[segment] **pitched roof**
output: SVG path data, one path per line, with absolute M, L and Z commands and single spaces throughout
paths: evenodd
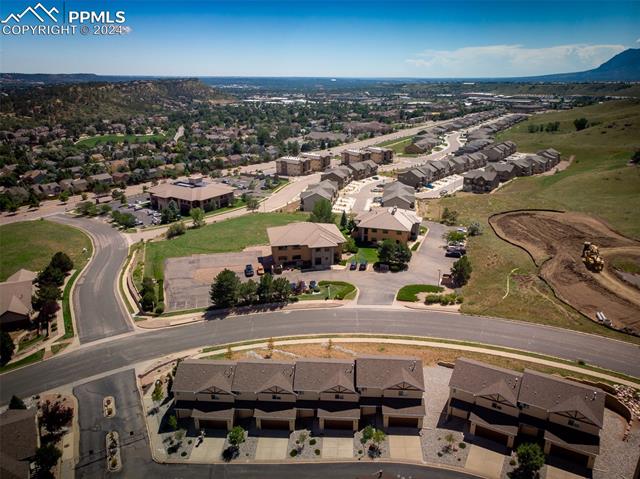
M 297 391 L 321 392 L 336 388 L 341 391 L 348 392 L 355 392 L 355 366 L 353 361 L 325 359 L 296 360 L 296 368 L 294 382 L 294 389 Z
M 410 232 L 416 223 L 421 223 L 422 218 L 412 211 L 393 207 L 395 208 L 377 208 L 367 212 L 362 213 L 356 217 L 357 227 L 376 228 L 398 231 Z
M 304 191 L 300 195 L 302 200 L 303 199 L 317 194 L 327 199 L 331 200 L 338 190 L 336 183 L 330 180 L 324 180 L 320 182 L 312 185 L 311 185 Z
M 525 370 L 520 391 L 519 401 L 540 408 L 549 412 L 578 412 L 595 425 L 602 427 L 604 411 L 605 394 L 601 389 L 530 370 Z
M 267 228 L 267 233 L 269 240 L 271 246 L 282 246 L 297 245 L 306 246 L 311 248 L 326 247 L 334 247 L 346 242 L 346 240 L 335 224 L 304 222 L 299 222 L 281 226 Z
M 359 388 L 374 388 L 385 389 L 393 387 L 403 383 L 413 389 L 424 391 L 424 381 L 422 363 L 420 359 L 411 357 L 393 356 L 382 357 L 378 356 L 364 356 L 356 358 L 356 386 Z
M 149 190 L 149 194 L 162 198 L 174 198 L 189 201 L 205 201 L 209 199 L 231 193 L 235 190 L 230 186 L 218 183 L 202 183 L 199 185 L 180 182 L 174 183 L 164 183 L 154 187 Z
M 34 456 L 37 446 L 37 434 L 35 417 L 36 415 L 36 408 L 30 409 L 10 409 L 0 415 L 0 477 L 5 478 L 22 478 L 29 477 L 29 464 L 28 460 Z
M 518 396 L 522 382 L 522 374 L 506 369 L 493 366 L 466 358 L 460 358 L 456 360 L 454 370 L 449 382 L 449 387 L 459 389 L 475 396 L 490 396 L 498 394 L 513 405 L 517 404 Z
M 21 269 L 8 278 L 6 282 L 0 283 L 0 315 L 9 312 L 24 315 L 29 315 L 32 310 L 31 300 L 33 293 L 33 280 L 37 277 L 36 273 L 23 269 Z
M 233 392 L 245 392 L 258 393 L 272 389 L 272 392 L 284 392 L 293 393 L 293 383 L 295 367 L 294 363 L 269 361 L 243 361 L 237 363 L 232 388 Z
M 410 186 L 398 181 L 395 181 L 384 186 L 383 197 L 383 204 L 388 201 L 394 198 L 400 198 L 410 203 L 413 203 L 415 199 L 415 189 Z
M 194 393 L 209 390 L 213 390 L 218 389 L 230 393 L 236 366 L 236 362 L 226 361 L 220 361 L 200 360 L 194 359 L 180 362 L 177 369 L 174 382 L 172 388 L 173 391 L 186 391 Z

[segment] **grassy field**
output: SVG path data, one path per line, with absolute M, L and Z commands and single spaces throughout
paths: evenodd
M 62 251 L 69 255 L 73 261 L 76 269 L 83 267 L 89 255 L 81 253 L 84 247 L 90 252 L 92 247 L 89 237 L 76 228 L 44 220 L 37 221 L 19 222 L 0 226 L 0 281 L 4 281 L 15 272 L 22 268 L 34 271 L 38 271 L 46 266 L 55 252 Z
M 404 285 L 397 293 L 396 299 L 400 301 L 417 302 L 418 300 L 418 294 L 423 293 L 440 293 L 445 289 L 439 286 L 423 284 Z
M 330 299 L 347 300 L 352 299 L 355 297 L 357 290 L 353 284 L 340 281 L 320 281 L 318 284 L 320 291 L 314 294 L 303 294 L 298 296 L 299 301 L 312 300 L 326 300 Z
M 378 144 L 376 146 L 389 148 L 393 150 L 395 154 L 400 155 L 404 155 L 404 151 L 405 147 L 411 144 L 414 137 L 410 136 L 399 139 L 388 140 Z
M 164 140 L 168 137 L 164 136 L 166 135 L 153 134 L 149 135 L 100 135 L 86 138 L 77 142 L 76 145 L 81 147 L 85 146 L 91 148 L 101 144 L 112 143 L 121 143 L 127 141 L 130 143 L 139 143 L 160 140 Z
M 375 247 L 359 247 L 357 252 L 355 256 L 356 261 L 361 262 L 359 261 L 366 260 L 369 264 L 374 264 L 379 261 L 378 254 L 378 249 Z
M 564 160 L 574 155 L 574 161 L 566 170 L 549 176 L 538 176 L 518 179 L 491 195 L 458 194 L 454 197 L 429 202 L 427 215 L 437 219 L 445 206 L 458 211 L 463 224 L 478 220 L 484 227 L 484 234 L 469 239 L 468 254 L 474 270 L 469 284 L 463 288 L 465 300 L 461 311 L 476 314 L 487 314 L 541 323 L 607 335 L 638 342 L 639 339 L 620 334 L 597 325 L 556 300 L 551 290 L 537 278 L 537 269 L 525 252 L 497 238 L 488 226 L 487 217 L 493 213 L 520 208 L 556 208 L 590 213 L 605 220 L 615 229 L 633 238 L 640 238 L 640 222 L 636 212 L 640 210 L 640 169 L 627 165 L 632 152 L 640 147 L 640 101 L 615 101 L 577 109 L 534 116 L 528 120 L 500 134 L 498 140 L 510 139 L 516 142 L 520 152 L 533 152 L 550 146 L 561 152 Z M 542 124 L 554 121 L 560 121 L 560 131 L 553 133 L 528 133 L 529 124 Z M 573 120 L 584 116 L 594 125 L 580 132 L 575 131 Z M 509 295 L 505 298 L 507 281 L 511 282 Z
M 205 226 L 199 229 L 189 230 L 183 235 L 173 239 L 148 243 L 145 252 L 145 275 L 160 279 L 164 278 L 163 274 L 164 262 L 167 258 L 189 256 L 195 254 L 219 253 L 243 250 L 247 246 L 253 245 L 266 244 L 268 240 L 266 232 L 267 227 L 284 225 L 297 221 L 304 221 L 308 218 L 308 214 L 294 213 L 255 213 Z

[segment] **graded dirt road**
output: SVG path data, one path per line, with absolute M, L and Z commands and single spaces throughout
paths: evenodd
M 558 297 L 590 318 L 595 319 L 596 312 L 602 311 L 617 329 L 640 332 L 640 295 L 607 269 L 601 273 L 590 272 L 584 265 L 581 259 L 583 243 L 589 241 L 597 245 L 606 260 L 610 252 L 623 250 L 629 253 L 640 254 L 640 242 L 627 238 L 612 230 L 603 222 L 585 214 L 538 211 L 521 211 L 506 213 L 492 217 L 490 221 L 498 236 L 526 250 L 540 269 L 540 276 L 551 285 Z

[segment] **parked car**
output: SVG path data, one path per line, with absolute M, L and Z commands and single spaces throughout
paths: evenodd
M 367 269 L 367 264 L 369 263 L 365 260 L 361 260 L 363 261 L 360 261 L 359 268 L 360 271 L 363 271 Z
M 357 268 L 357 263 L 356 261 L 352 261 L 350 264 L 350 265 L 349 269 L 352 270 L 356 270 Z
M 314 290 L 315 290 L 317 286 L 318 286 L 316 281 L 315 280 L 311 280 L 309 284 L 309 289 Z
M 244 273 L 246 277 L 252 277 L 254 274 L 254 270 L 252 265 L 250 264 L 249 264 L 245 266 Z
M 262 265 L 258 265 L 258 267 L 256 269 L 256 274 L 260 276 L 264 274 L 265 272 L 264 267 Z

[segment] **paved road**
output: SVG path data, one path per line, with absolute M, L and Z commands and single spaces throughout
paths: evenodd
M 114 292 L 122 265 L 128 253 L 127 243 L 124 237 L 116 230 L 107 224 L 96 219 L 78 218 L 60 215 L 56 215 L 49 218 L 53 221 L 81 228 L 93 237 L 94 249 L 94 256 L 89 265 L 77 282 L 73 302 L 76 321 L 80 342 L 85 343 L 130 331 L 133 329 L 127 318 L 124 307 L 119 301 Z
M 241 477 L 246 478 L 297 478 L 301 477 L 318 478 L 332 477 L 348 479 L 363 478 L 383 469 L 385 479 L 396 478 L 398 474 L 407 478 L 454 479 L 471 477 L 463 473 L 420 466 L 371 463 L 317 464 L 304 465 L 296 464 L 252 465 L 248 464 L 212 465 L 164 465 L 153 462 L 150 453 L 148 437 L 144 423 L 143 410 L 136 388 L 134 370 L 131 369 L 76 387 L 73 392 L 79 402 L 80 460 L 76 468 L 76 478 L 114 477 L 136 477 L 180 478 L 184 477 L 211 478 Z M 105 435 L 112 430 L 118 431 L 121 441 L 122 470 L 117 473 L 106 473 Z M 112 418 L 105 418 L 102 413 L 102 399 L 109 395 L 114 396 L 117 414 Z
M 80 382 L 92 377 L 134 365 L 139 362 L 198 347 L 252 339 L 316 333 L 370 333 L 423 336 L 480 342 L 550 355 L 571 360 L 581 359 L 598 366 L 640 377 L 640 346 L 587 334 L 529 323 L 422 310 L 368 308 L 355 306 L 325 310 L 281 311 L 211 320 L 190 325 L 153 331 L 146 331 L 85 345 L 74 351 L 1 376 L 0 404 L 7 403 L 12 394 L 24 397 L 63 385 Z

